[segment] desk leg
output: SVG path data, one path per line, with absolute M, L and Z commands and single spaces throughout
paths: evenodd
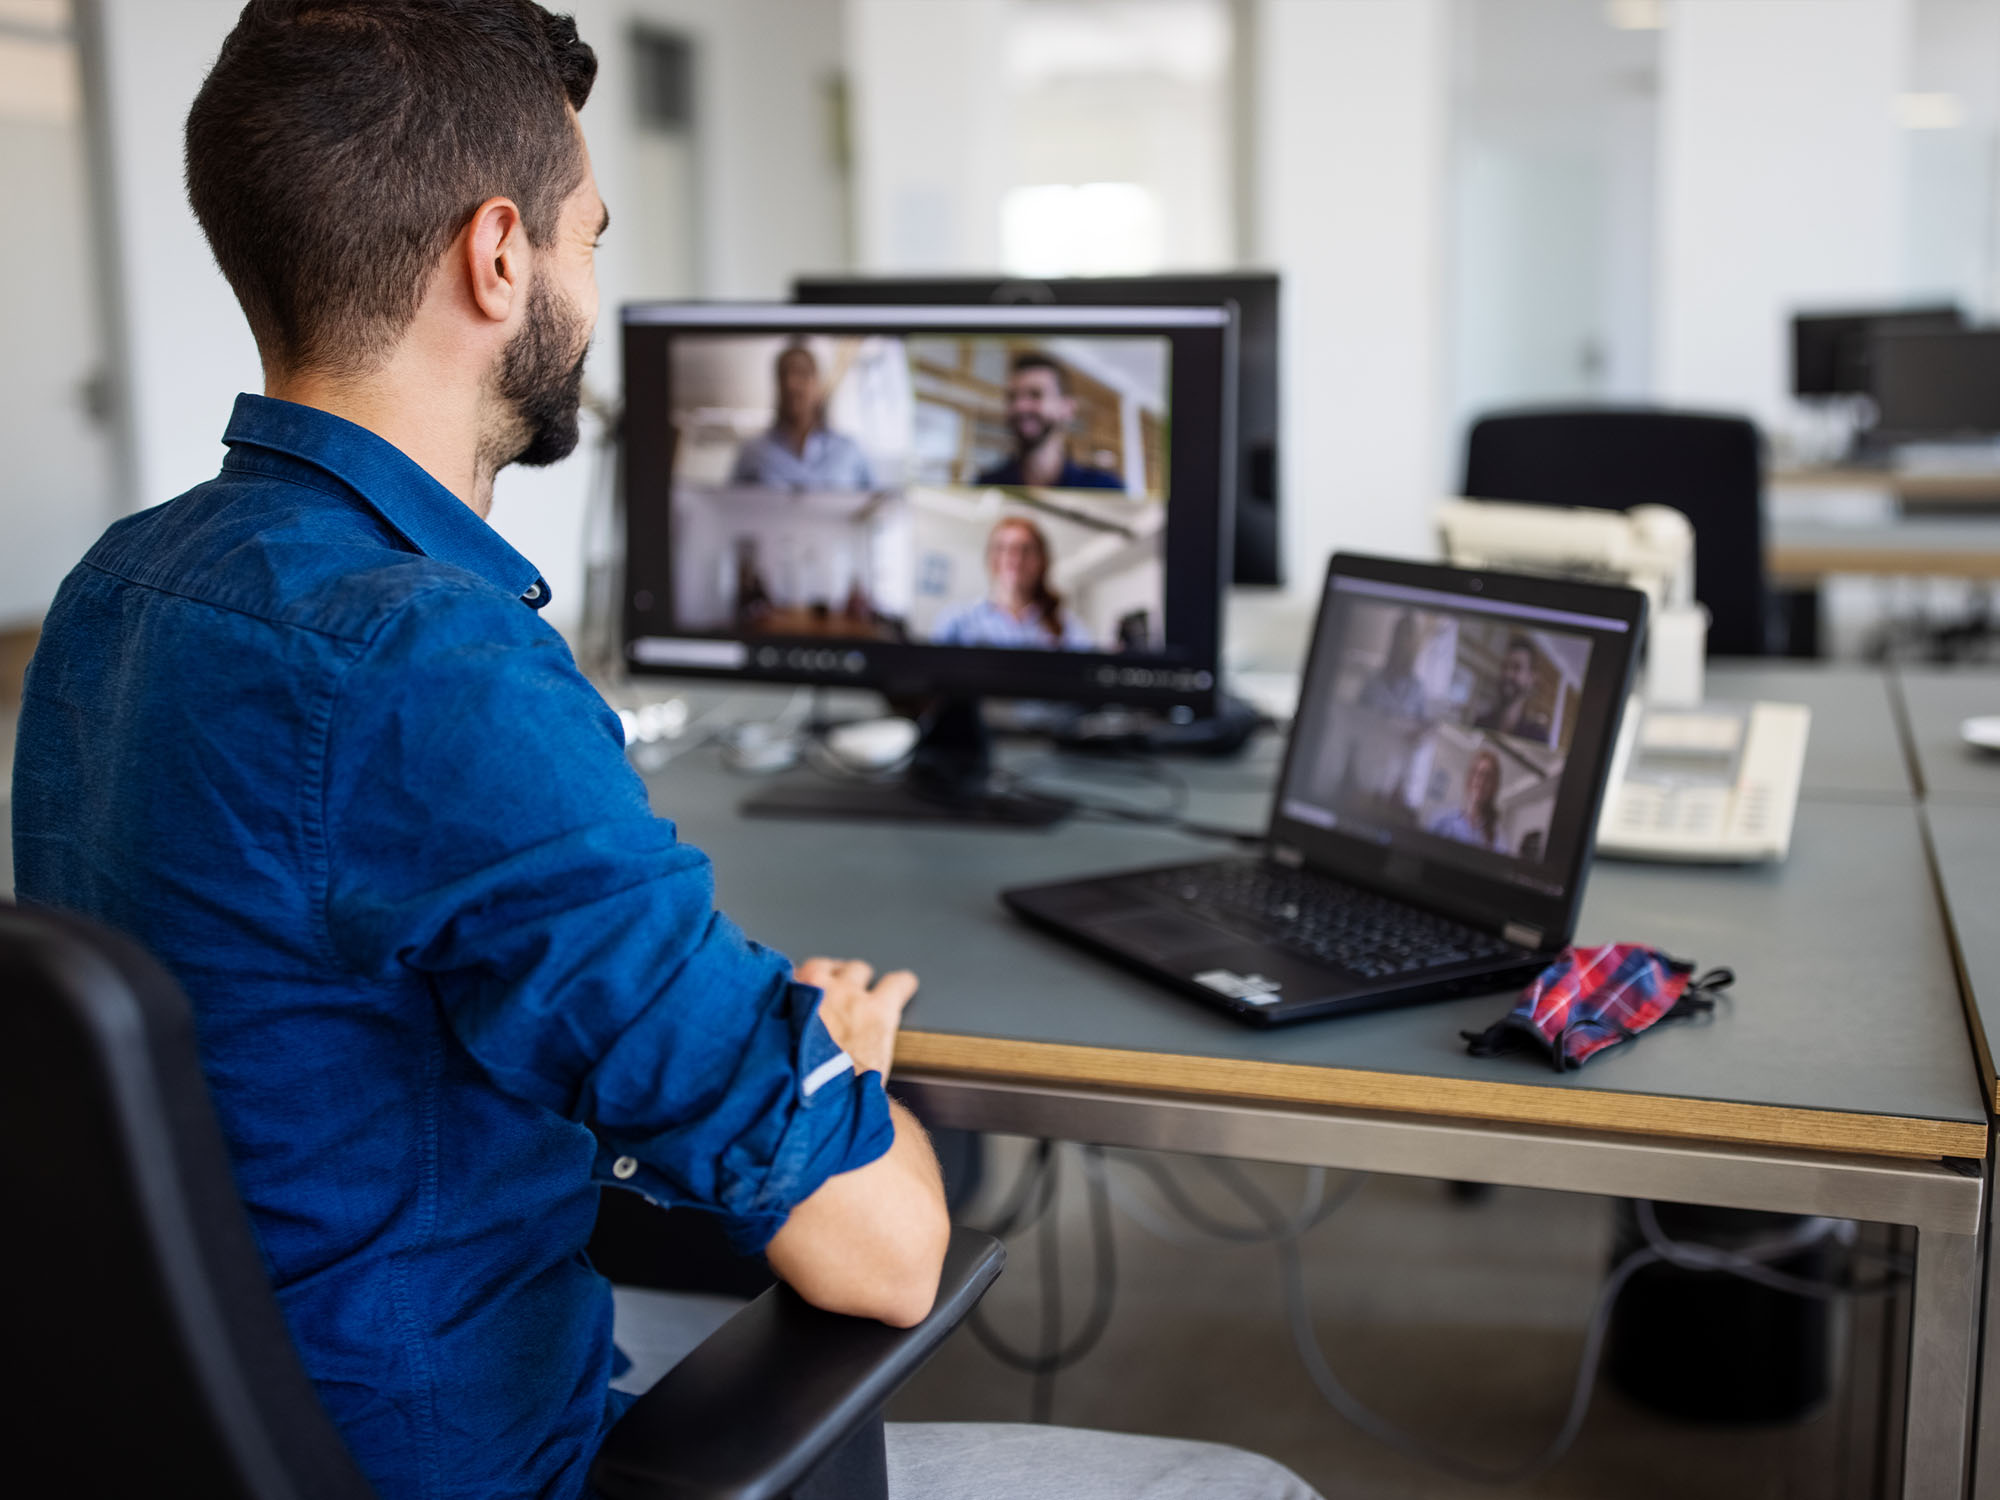
M 1979 1303 L 1979 1237 L 1921 1229 L 1918 1234 L 1907 1391 L 1903 1500 L 1959 1500 L 1965 1490 Z
M 1983 1333 L 1978 1358 L 1976 1422 L 1973 1444 L 1971 1492 L 1975 1500 L 2000 1500 L 2000 1283 L 2000 1256 L 1996 1256 L 1996 1214 L 2000 1214 L 2000 1194 L 1994 1194 L 1998 1151 L 1989 1155 L 1987 1166 L 1988 1196 L 1985 1213 L 1987 1239 L 1984 1275 Z

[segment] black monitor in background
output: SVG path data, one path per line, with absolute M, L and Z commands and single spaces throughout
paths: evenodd
M 1929 332 L 1895 332 L 1879 334 L 1872 342 L 1873 396 L 1879 414 L 1872 434 L 1881 441 L 1944 440 L 2000 436 L 2000 327 Z
M 876 689 L 918 718 L 924 733 L 901 781 L 793 777 L 750 800 L 748 812 L 1045 823 L 1064 809 L 994 789 L 979 699 L 1214 711 L 1230 550 L 1234 325 L 1229 309 L 639 304 L 623 309 L 626 552 L 622 645 L 631 672 Z M 1054 443 L 1019 452 L 1019 439 L 1039 421 Z M 1044 462 L 1061 464 L 1051 483 L 1025 483 Z
M 1205 306 L 1233 304 L 1237 313 L 1236 510 L 1233 583 L 1273 587 L 1283 582 L 1279 508 L 1280 352 L 1280 278 L 1273 272 L 1063 278 L 939 277 L 889 278 L 809 276 L 794 280 L 794 300 L 817 304 L 931 304 Z
M 1872 340 L 1879 335 L 1898 332 L 1944 332 L 1964 327 L 1964 315 L 1956 305 L 1942 304 L 1896 308 L 1860 309 L 1797 314 L 1792 321 L 1792 385 L 1795 396 L 1814 397 L 1875 394 L 1871 368 Z

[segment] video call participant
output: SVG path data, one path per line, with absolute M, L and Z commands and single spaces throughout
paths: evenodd
M 1418 617 L 1412 612 L 1403 612 L 1393 626 L 1390 647 L 1382 665 L 1365 683 L 1358 700 L 1360 706 L 1396 718 L 1418 721 L 1425 716 L 1427 697 L 1426 690 L 1414 670 L 1421 643 Z
M 1068 452 L 1068 435 L 1077 408 L 1063 367 L 1047 355 L 1031 352 L 1016 355 L 1011 366 L 1006 392 L 1008 425 L 1017 447 L 1013 457 L 977 475 L 978 484 L 1053 488 L 1125 490 L 1125 483 L 1116 473 L 1076 462 Z
M 1083 622 L 1064 608 L 1062 598 L 1047 583 L 1051 550 L 1042 528 L 1024 517 L 1009 517 L 996 524 L 984 550 L 989 582 L 988 597 L 949 614 L 932 633 L 936 644 L 1037 649 L 1093 650 L 1096 644 Z
M 578 121 L 596 69 L 572 22 L 526 0 L 253 0 L 224 44 L 187 121 L 186 178 L 194 210 L 257 338 L 267 395 L 238 397 L 218 478 L 114 524 L 60 589 L 26 680 L 12 794 L 19 895 L 103 920 L 149 946 L 190 995 L 204 1069 L 254 1230 L 303 1365 L 377 1495 L 583 1499 L 591 1456 L 628 1399 L 611 1391 L 613 1297 L 584 1254 L 603 1182 L 710 1209 L 810 1302 L 908 1325 L 930 1308 L 949 1229 L 935 1161 L 920 1128 L 881 1087 L 914 978 L 820 958 L 793 967 L 713 910 L 710 864 L 651 812 L 613 716 L 540 615 L 548 585 L 484 520 L 500 468 L 555 463 L 575 448 L 581 371 L 598 303 L 592 253 L 607 221 Z M 897 1500 L 1017 1496 L 1310 1496 L 1285 1469 L 1228 1448 L 1053 1429 L 890 1426 L 887 1464 Z
M 1498 849 L 1499 813 L 1497 801 L 1501 785 L 1501 763 L 1492 748 L 1481 748 L 1468 767 L 1461 806 L 1435 818 L 1427 830 L 1433 834 L 1489 849 Z
M 730 476 L 732 485 L 775 488 L 796 491 L 867 491 L 876 487 L 868 457 L 854 440 L 827 427 L 817 359 L 804 344 L 793 344 L 780 353 L 776 361 L 777 403 L 772 425 L 766 432 L 743 443 Z
M 1476 721 L 1475 727 L 1547 745 L 1552 738 L 1552 726 L 1547 716 L 1530 710 L 1529 701 L 1536 687 L 1536 650 L 1526 637 L 1515 636 L 1508 642 L 1498 683 L 1498 697 L 1492 708 Z

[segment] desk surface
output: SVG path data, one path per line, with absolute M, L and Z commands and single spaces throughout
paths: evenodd
M 1711 662 L 1707 671 L 1706 696 L 1720 700 L 1767 700 L 1805 704 L 1813 713 L 1801 786 L 1803 797 L 1910 802 L 1914 795 L 1907 756 L 1898 733 L 1889 681 L 1879 669 L 1807 663 L 1740 661 Z
M 924 1070 L 1728 1141 L 1897 1156 L 1983 1156 L 1985 1105 L 1914 808 L 1888 800 L 1809 799 L 1801 807 L 1790 861 L 1781 869 L 1708 870 L 1599 863 L 1585 908 L 1581 940 L 1641 939 L 1740 974 L 1734 995 L 1709 1022 L 1670 1026 L 1570 1076 L 1527 1058 L 1472 1059 L 1458 1036 L 1504 1014 L 1512 996 L 1496 995 L 1267 1031 L 1250 1029 L 1022 926 L 997 903 L 999 888 L 1130 866 L 1212 857 L 1220 847 L 1157 828 L 1078 823 L 1044 834 L 927 827 L 743 820 L 735 808 L 751 785 L 693 754 L 651 780 L 655 807 L 716 858 L 720 903 L 754 935 L 796 956 L 827 953 L 916 968 L 926 984 L 910 1013 L 898 1064 Z M 1195 816 L 1254 827 L 1269 799 L 1269 748 L 1248 764 L 1185 767 Z
M 1926 799 L 1933 802 L 2000 805 L 2000 754 L 1979 750 L 1960 739 L 1959 727 L 1966 718 L 2000 714 L 2000 669 L 1968 667 L 1956 669 L 1898 668 L 1896 686 L 1903 703 L 1912 744 Z

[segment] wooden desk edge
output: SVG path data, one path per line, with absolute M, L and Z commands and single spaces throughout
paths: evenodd
M 1479 1119 L 1506 1123 L 1917 1159 L 1984 1158 L 1988 1146 L 1986 1124 L 1529 1085 L 909 1031 L 898 1037 L 896 1066 L 1014 1081 L 1129 1087 L 1152 1092 Z

